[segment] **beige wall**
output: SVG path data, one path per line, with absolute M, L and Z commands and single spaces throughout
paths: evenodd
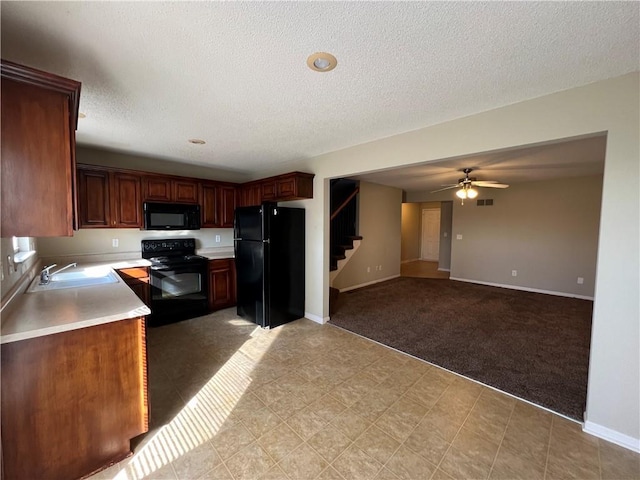
M 156 238 L 171 238 L 188 237 L 197 239 L 197 248 L 210 247 L 227 247 L 233 245 L 233 229 L 205 229 L 190 231 L 169 232 L 161 231 L 147 231 L 136 229 L 82 229 L 74 233 L 74 237 L 51 237 L 38 239 L 39 254 L 42 258 L 94 254 L 120 254 L 129 253 L 140 256 L 141 248 L 140 240 Z M 112 247 L 112 239 L 119 239 L 119 248 Z M 215 242 L 215 235 L 220 235 L 220 242 Z
M 369 283 L 400 274 L 401 222 L 402 191 L 398 189 L 360 181 L 359 208 L 359 233 L 363 238 L 361 245 L 348 262 L 333 281 L 333 288 L 343 289 Z
M 247 175 L 229 170 L 217 169 L 198 165 L 179 163 L 150 157 L 146 157 L 130 154 L 114 152 L 82 146 L 78 146 L 76 150 L 77 162 L 95 165 L 168 174 L 182 176 L 233 182 L 242 182 L 248 179 Z
M 421 211 L 420 205 L 416 203 L 402 203 L 401 233 L 401 261 L 403 262 L 416 260 L 420 257 Z
M 602 437 L 637 448 L 640 438 L 640 308 L 637 297 L 640 286 L 639 248 L 640 238 L 640 195 L 636 187 L 640 182 L 640 79 L 638 72 L 518 103 L 320 156 L 280 165 L 276 168 L 255 173 L 255 178 L 297 169 L 314 173 L 314 198 L 307 201 L 306 309 L 308 317 L 321 321 L 328 319 L 329 259 L 329 179 L 416 164 L 593 134 L 607 131 L 607 143 L 598 252 L 589 377 L 586 429 Z
M 602 176 L 516 184 L 505 190 L 482 190 L 481 197 L 494 198 L 494 206 L 476 206 L 475 202 L 466 201 L 463 207 L 459 201 L 453 203 L 452 250 L 451 278 L 535 289 L 592 298 L 594 294 L 600 208 L 602 193 Z M 583 284 L 577 284 L 577 277 L 585 279 Z M 512 270 L 517 270 L 517 277 L 512 277 Z M 463 235 L 459 241 L 456 235 Z

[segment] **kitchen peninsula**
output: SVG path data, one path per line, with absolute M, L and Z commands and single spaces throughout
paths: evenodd
M 8 313 L 4 313 L 1 333 L 2 389 L 1 395 L 3 476 L 7 479 L 22 478 L 66 479 L 83 477 L 129 455 L 131 439 L 148 430 L 147 365 L 144 316 L 150 311 L 122 280 L 110 284 L 27 293 L 14 300 Z M 24 453 L 29 452 L 27 462 Z

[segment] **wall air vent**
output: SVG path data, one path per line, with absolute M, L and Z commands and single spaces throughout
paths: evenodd
M 485 204 L 485 200 L 483 199 L 478 199 L 477 202 L 477 206 L 484 206 Z
M 476 202 L 477 206 L 492 206 L 494 201 L 492 200 L 494 199 L 478 199 Z

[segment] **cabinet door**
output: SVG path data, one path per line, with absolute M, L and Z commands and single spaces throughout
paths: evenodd
M 109 227 L 111 223 L 110 206 L 109 172 L 105 171 L 78 169 L 78 184 L 79 224 L 80 228 L 102 228 Z
M 111 226 L 118 228 L 138 228 L 142 226 L 141 197 L 141 180 L 139 176 L 125 173 L 114 172 L 112 176 L 111 202 L 112 210 Z
M 216 185 L 203 183 L 201 186 L 201 218 L 202 222 L 201 227 L 206 228 L 215 228 L 219 227 L 217 216 L 217 204 L 216 206 L 217 189 Z
M 235 286 L 235 268 L 233 268 L 233 260 L 226 259 L 224 260 L 213 260 L 209 262 L 209 307 L 212 311 L 232 306 L 236 303 Z
M 268 181 L 262 182 L 262 201 L 275 201 L 277 194 L 277 188 L 275 180 L 270 180 Z
M 198 182 L 194 181 L 186 180 L 172 180 L 172 188 L 173 190 L 172 201 L 178 202 L 191 203 L 198 203 Z
M 143 182 L 143 195 L 144 201 L 151 201 L 168 202 L 172 201 L 172 187 L 170 178 L 158 177 L 144 177 Z
M 229 186 L 218 186 L 216 194 L 216 201 L 217 219 L 218 227 L 223 228 L 232 228 L 234 221 L 234 215 L 236 203 L 236 191 L 235 187 Z
M 262 204 L 262 185 L 259 183 L 254 184 L 244 185 L 241 190 L 241 206 L 254 206 Z
M 45 237 L 54 236 L 71 236 L 73 232 L 74 208 L 73 194 L 74 188 L 75 163 L 74 153 L 75 149 L 74 132 L 70 126 L 70 96 L 61 92 L 6 78 L 3 64 L 1 107 L 1 228 L 3 237 L 20 236 Z

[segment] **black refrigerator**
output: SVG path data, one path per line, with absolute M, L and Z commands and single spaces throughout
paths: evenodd
M 260 206 L 240 207 L 236 208 L 234 222 L 234 239 L 237 286 L 237 315 L 252 321 L 263 328 L 273 328 L 304 316 L 305 282 L 305 209 L 281 207 L 274 203 L 265 203 Z

